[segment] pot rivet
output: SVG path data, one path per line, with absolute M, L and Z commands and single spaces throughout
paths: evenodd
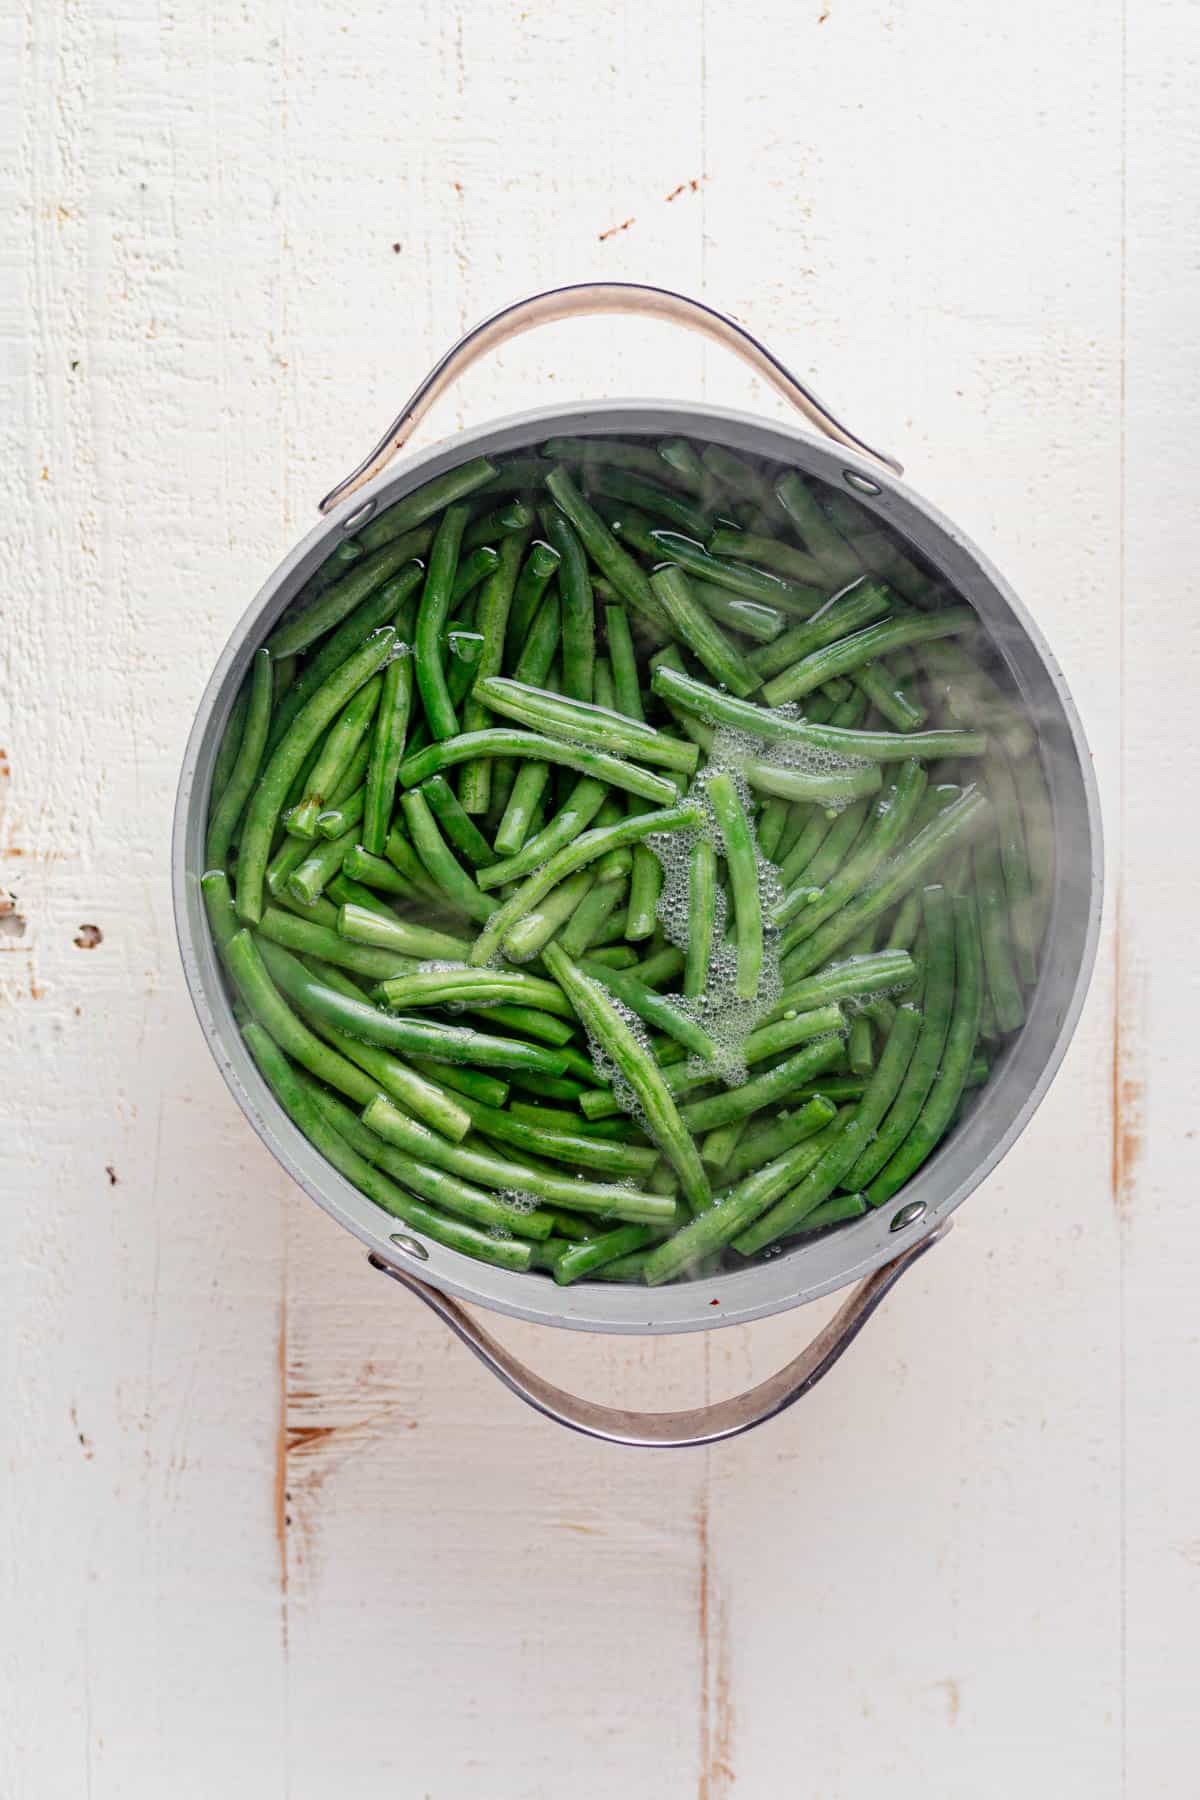
M 904 1228 L 920 1219 L 926 1211 L 926 1203 L 921 1201 L 912 1201 L 899 1208 L 891 1220 L 890 1230 L 894 1232 Z
M 858 472 L 853 470 L 845 469 L 843 473 L 843 479 L 849 487 L 860 493 L 872 496 L 879 496 L 883 491 L 881 486 Z
M 342 528 L 344 534 L 348 536 L 353 534 L 356 530 L 370 519 L 375 511 L 376 501 L 372 498 L 365 502 L 343 521 Z
M 412 1237 L 398 1233 L 392 1233 L 389 1241 L 398 1248 L 418 1260 L 423 1261 L 428 1260 L 429 1252 L 424 1244 Z

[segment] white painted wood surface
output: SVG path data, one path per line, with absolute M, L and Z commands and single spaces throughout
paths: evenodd
M 1200 1520 L 1195 893 L 1198 388 L 1196 13 L 1187 1 L 871 0 L 554 7 L 34 0 L 4 22 L 3 597 L 0 793 L 3 1139 L 4 1532 L 0 1794 L 7 1800 L 357 1795 L 415 1800 L 777 1800 L 1194 1796 Z M 166 880 L 170 802 L 190 714 L 216 651 L 251 593 L 434 356 L 472 319 L 523 290 L 600 274 L 670 282 L 745 316 L 997 558 L 1042 622 L 1080 701 L 1105 796 L 1112 892 L 1095 986 L 1067 1066 L 1027 1135 L 833 1376 L 786 1420 L 713 1453 L 665 1458 L 601 1450 L 526 1414 L 286 1181 L 240 1118 L 198 1036 L 176 962 Z M 472 376 L 436 430 L 555 398 L 653 393 L 779 410 L 732 362 L 665 331 L 603 322 L 527 339 Z M 695 1402 L 764 1374 L 818 1321 L 816 1312 L 695 1340 L 619 1341 L 499 1329 L 559 1380 L 640 1405 Z

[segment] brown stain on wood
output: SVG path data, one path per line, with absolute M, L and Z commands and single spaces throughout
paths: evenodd
M 665 201 L 670 204 L 680 197 L 688 194 L 698 192 L 702 183 L 708 180 L 707 175 L 696 178 L 691 178 L 679 184 L 665 196 Z
M 79 926 L 78 932 L 73 941 L 76 947 L 81 949 L 90 950 L 99 946 L 103 940 L 103 934 L 100 927 L 93 923 L 84 923 Z
M 598 241 L 604 242 L 619 234 L 626 232 L 637 221 L 632 216 L 598 234 Z
M 1128 970 L 1121 919 L 1119 911 L 1114 946 L 1115 973 L 1114 978 L 1115 993 L 1111 1079 L 1111 1184 L 1113 1203 L 1119 1220 L 1126 1223 L 1131 1215 L 1137 1166 L 1143 1149 L 1145 1084 L 1136 1067 L 1135 1058 L 1139 998 Z
M 721 1800 L 731 1792 L 736 1780 L 733 1745 L 736 1718 L 732 1694 L 732 1655 L 727 1608 L 714 1580 L 711 1551 L 709 1486 L 707 1472 L 697 1515 L 698 1568 L 697 1623 L 700 1645 L 699 1764 L 697 1800 Z
M 288 1394 L 287 1389 L 287 1302 L 285 1293 L 281 1301 L 277 1356 L 278 1413 L 274 1465 L 273 1502 L 274 1525 L 278 1556 L 285 1647 L 287 1638 L 288 1552 L 287 1539 L 288 1524 L 287 1463 L 288 1448 L 287 1435 Z

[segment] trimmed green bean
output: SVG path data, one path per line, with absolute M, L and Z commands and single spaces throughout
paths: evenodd
M 835 1110 L 826 1100 L 814 1099 L 789 1119 L 792 1136 L 773 1161 L 719 1196 L 715 1205 L 692 1220 L 648 1256 L 643 1276 L 648 1285 L 657 1286 L 695 1267 L 707 1256 L 719 1251 L 761 1212 L 818 1162 L 830 1138 L 831 1123 L 836 1120 Z
M 362 842 L 365 850 L 376 857 L 383 854 L 394 806 L 398 771 L 404 752 L 412 707 L 414 676 L 414 659 L 410 653 L 396 658 L 384 669 L 382 690 L 371 743 L 363 810 Z
M 329 882 L 341 870 L 345 857 L 355 846 L 358 833 L 357 827 L 353 827 L 340 837 L 329 840 L 321 840 L 309 848 L 309 853 L 287 878 L 286 893 L 302 904 L 310 905 L 320 898 Z
M 394 504 L 377 518 L 371 520 L 357 535 L 365 550 L 371 550 L 391 541 L 490 483 L 499 473 L 498 467 L 481 456 L 444 473 Z
M 1021 807 L 1011 766 L 1003 754 L 993 753 L 985 763 L 984 778 L 994 808 L 1012 948 L 1021 982 L 1030 987 L 1036 979 L 1039 941 L 1035 926 L 1032 882 Z
M 558 935 L 558 940 L 568 955 L 577 960 L 590 950 L 610 918 L 625 898 L 621 884 L 611 881 L 595 884 L 584 897 Z M 630 959 L 636 961 L 636 955 L 630 950 Z
M 499 728 L 464 735 L 434 744 L 414 755 L 409 755 L 400 767 L 400 783 L 413 787 L 441 770 L 477 756 L 510 756 L 554 763 L 600 779 L 613 786 L 665 805 L 677 799 L 675 786 L 665 778 L 609 755 L 592 751 L 580 745 L 562 743 L 533 732 L 516 729 Z
M 269 905 L 265 910 L 258 928 L 262 935 L 296 953 L 315 956 L 330 964 L 374 980 L 384 980 L 410 972 L 420 965 L 414 958 L 389 950 L 352 942 L 333 927 Z
M 692 593 L 687 576 L 682 568 L 672 565 L 657 571 L 651 578 L 651 586 L 670 622 L 674 636 L 685 644 L 714 678 L 735 695 L 743 698 L 763 684 L 761 677 L 712 616 L 701 606 Z
M 992 1002 L 999 1034 L 1006 1035 L 1019 1029 L 1026 1017 L 1020 982 L 1013 957 L 1009 928 L 1009 919 L 998 840 L 994 830 L 981 831 L 974 847 L 974 867 L 983 965 L 987 992 Z
M 808 551 L 824 570 L 827 579 L 839 586 L 861 572 L 861 563 L 828 518 L 817 497 L 797 471 L 789 469 L 775 483 L 775 492 L 782 508 L 802 539 Z
M 693 805 L 678 806 L 624 819 L 617 824 L 585 831 L 571 844 L 556 852 L 540 869 L 529 875 L 517 890 L 490 917 L 472 948 L 468 960 L 476 964 L 487 962 L 521 917 L 563 880 L 613 849 L 622 848 L 653 833 L 688 829 L 697 823 L 700 815 Z
M 237 901 L 239 916 L 247 923 L 256 923 L 261 915 L 263 883 L 274 831 L 289 787 L 305 757 L 348 700 L 374 674 L 391 652 L 396 632 L 389 626 L 374 632 L 361 649 L 349 658 L 306 703 L 269 759 L 249 802 L 239 850 Z
M 691 775 L 699 764 L 696 747 L 603 704 L 588 703 L 501 677 L 490 677 L 477 682 L 475 691 L 485 706 L 534 730 L 594 749 L 606 749 L 632 757 L 642 762 Z
M 631 1224 L 615 1228 L 589 1240 L 572 1244 L 557 1257 L 552 1266 L 553 1278 L 558 1285 L 567 1285 L 600 1272 L 605 1265 L 642 1250 L 656 1242 L 662 1235 L 661 1229 L 653 1226 Z
M 663 621 L 660 609 L 651 592 L 648 578 L 635 560 L 613 535 L 597 512 L 580 493 L 565 467 L 559 466 L 547 479 L 546 486 L 556 504 L 572 526 L 588 555 L 625 601 L 650 622 L 661 625 Z
M 414 650 L 414 673 L 430 735 L 438 741 L 458 736 L 458 719 L 448 686 L 443 661 L 443 636 L 447 624 L 451 594 L 463 531 L 467 520 L 467 508 L 459 503 L 447 508 L 436 531 L 417 614 Z
M 755 563 L 765 570 L 812 588 L 822 594 L 828 591 L 828 575 L 824 566 L 814 557 L 774 537 L 720 527 L 708 537 L 706 548 L 711 556 Z
M 680 1117 L 691 1132 L 701 1132 L 748 1115 L 789 1096 L 840 1059 L 845 1047 L 838 1036 L 812 1042 L 787 1057 L 767 1073 L 709 1098 L 691 1102 L 681 1109 Z
M 288 833 L 312 841 L 317 835 L 317 820 L 328 799 L 335 790 L 368 732 L 378 704 L 383 682 L 382 673 L 376 673 L 350 698 L 326 734 L 320 755 L 309 776 L 304 793 L 296 806 L 288 813 L 285 822 Z
M 583 972 L 599 983 L 611 995 L 653 1028 L 664 1031 L 693 1054 L 708 1062 L 714 1062 L 718 1053 L 716 1045 L 707 1031 L 676 1004 L 640 982 L 634 974 L 614 969 L 585 956 L 579 964 Z
M 493 1141 L 525 1152 L 602 1172 L 614 1178 L 640 1178 L 650 1175 L 658 1160 L 658 1152 L 654 1148 L 616 1141 L 578 1130 L 548 1132 L 515 1116 L 512 1112 L 486 1106 L 468 1099 L 466 1109 L 475 1128 Z
M 664 1078 L 598 981 L 582 972 L 558 945 L 549 944 L 543 956 L 548 969 L 566 993 L 589 1032 L 611 1058 L 643 1108 L 653 1138 L 678 1173 L 683 1191 L 694 1212 L 711 1203 L 712 1189 L 694 1142 L 684 1127 Z
M 522 879 L 558 850 L 571 842 L 592 822 L 605 800 L 607 789 L 602 782 L 584 776 L 577 782 L 552 820 L 535 837 L 528 839 L 516 853 L 479 871 L 479 886 L 485 889 L 498 887 L 509 881 Z
M 533 1007 L 570 1019 L 573 1015 L 570 1003 L 555 984 L 519 970 L 480 969 L 460 964 L 429 970 L 408 968 L 396 977 L 382 981 L 381 995 L 388 1007 L 395 1011 L 478 1001 L 513 1002 L 525 1007 Z
M 668 1197 L 650 1194 L 630 1187 L 548 1175 L 532 1166 L 450 1144 L 403 1114 L 385 1096 L 376 1096 L 363 1113 L 363 1122 L 387 1142 L 436 1167 L 444 1168 L 486 1187 L 530 1195 L 557 1208 L 594 1213 L 599 1217 L 633 1221 L 669 1221 L 673 1216 L 675 1202 Z
M 497 567 L 487 580 L 481 592 L 478 613 L 478 627 L 484 641 L 476 667 L 475 689 L 466 701 L 463 714 L 463 728 L 466 732 L 481 729 L 487 725 L 487 711 L 478 695 L 478 683 L 482 678 L 499 675 L 502 666 L 508 619 L 528 539 L 528 528 L 522 527 L 518 534 L 506 538 L 503 542 Z M 486 758 L 465 767 L 459 778 L 459 798 L 466 814 L 486 813 L 491 799 L 492 765 Z M 527 526 L 533 526 L 532 509 L 522 508 L 528 515 Z
M 233 835 L 259 771 L 266 742 L 273 696 L 273 672 L 270 652 L 260 648 L 253 661 L 249 681 L 249 699 L 239 748 L 232 770 L 211 814 L 207 833 L 205 854 L 207 867 L 217 867 L 225 864 Z
M 530 631 L 539 615 L 547 586 L 559 567 L 560 559 L 558 552 L 539 539 L 530 546 L 517 580 L 508 614 L 505 643 L 504 666 L 516 668 L 525 654 Z M 552 648 L 557 648 L 558 634 L 556 626 Z
M 446 900 L 455 908 L 477 922 L 486 922 L 498 909 L 499 903 L 483 893 L 453 855 L 442 836 L 422 790 L 412 789 L 402 794 L 400 804 L 408 830 L 422 863 Z
M 799 1225 L 820 1204 L 830 1197 L 870 1141 L 892 1102 L 907 1070 L 922 1023 L 922 1012 L 909 1004 L 898 1009 L 896 1022 L 860 1102 L 839 1129 L 819 1162 L 787 1193 L 733 1240 L 733 1248 L 741 1255 L 749 1257 Z
M 338 919 L 338 931 L 350 941 L 382 948 L 418 960 L 434 960 L 463 961 L 470 946 L 468 940 L 407 920 L 383 917 L 358 905 L 349 904 L 341 906 Z
M 837 676 L 855 672 L 871 660 L 903 645 L 918 644 L 976 629 L 978 620 L 971 606 L 957 606 L 926 614 L 916 613 L 885 619 L 810 653 L 767 683 L 763 690 L 763 700 L 772 708 L 800 698 Z
M 274 659 L 281 659 L 303 650 L 343 621 L 387 583 L 388 590 L 379 603 L 395 599 L 389 580 L 415 555 L 414 540 L 405 540 L 388 546 L 358 563 L 349 575 L 329 588 L 320 599 L 300 613 L 288 615 L 267 640 L 267 647 Z M 410 579 L 403 588 L 406 594 L 414 584 Z M 394 601 L 399 606 L 403 594 Z
M 438 773 L 422 784 L 420 791 L 442 830 L 455 849 L 481 872 L 497 862 L 496 855 L 445 778 Z
M 812 935 L 824 921 L 838 913 L 894 851 L 908 831 L 927 784 L 923 766 L 915 760 L 902 764 L 896 778 L 880 799 L 847 858 L 822 889 L 818 897 L 796 908 L 789 894 L 775 911 L 772 922 L 785 928 L 780 944 L 781 955 L 786 956 L 794 947 Z
M 665 562 L 676 564 L 692 575 L 793 616 L 811 617 L 825 602 L 825 593 L 744 564 L 713 556 L 701 546 L 673 531 L 653 529 L 649 533 L 652 551 Z
M 738 999 L 749 1000 L 756 996 L 762 972 L 763 952 L 763 924 L 754 836 L 731 774 L 720 772 L 709 776 L 706 789 L 722 839 L 731 888 L 736 950 L 735 994 Z
M 939 1065 L 918 1117 L 898 1149 L 865 1189 L 866 1197 L 873 1206 L 880 1206 L 910 1178 L 937 1146 L 951 1122 L 963 1090 L 978 1033 L 982 995 L 982 968 L 974 901 L 968 896 L 952 901 L 954 914 L 956 981 L 954 1007 Z

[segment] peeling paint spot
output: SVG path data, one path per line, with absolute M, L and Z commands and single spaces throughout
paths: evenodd
M 27 922 L 24 915 L 14 910 L 11 898 L 0 895 L 0 939 L 17 939 L 24 936 L 27 928 Z
M 114 1167 L 111 1165 L 105 1165 L 105 1172 L 110 1186 L 114 1186 L 118 1184 L 119 1179 Z
M 635 222 L 635 218 L 631 216 L 620 223 L 609 228 L 598 235 L 598 241 L 602 242 L 628 230 Z
M 393 242 L 392 247 L 393 253 L 397 254 L 397 255 L 401 253 L 403 247 L 401 242 Z
M 686 194 L 698 192 L 702 183 L 706 182 L 708 178 L 705 174 L 698 178 L 691 178 L 681 183 L 665 196 L 665 201 L 669 203 Z
M 99 926 L 93 923 L 85 923 L 80 925 L 79 930 L 73 941 L 77 948 L 89 950 L 95 948 L 103 941 L 103 935 Z

